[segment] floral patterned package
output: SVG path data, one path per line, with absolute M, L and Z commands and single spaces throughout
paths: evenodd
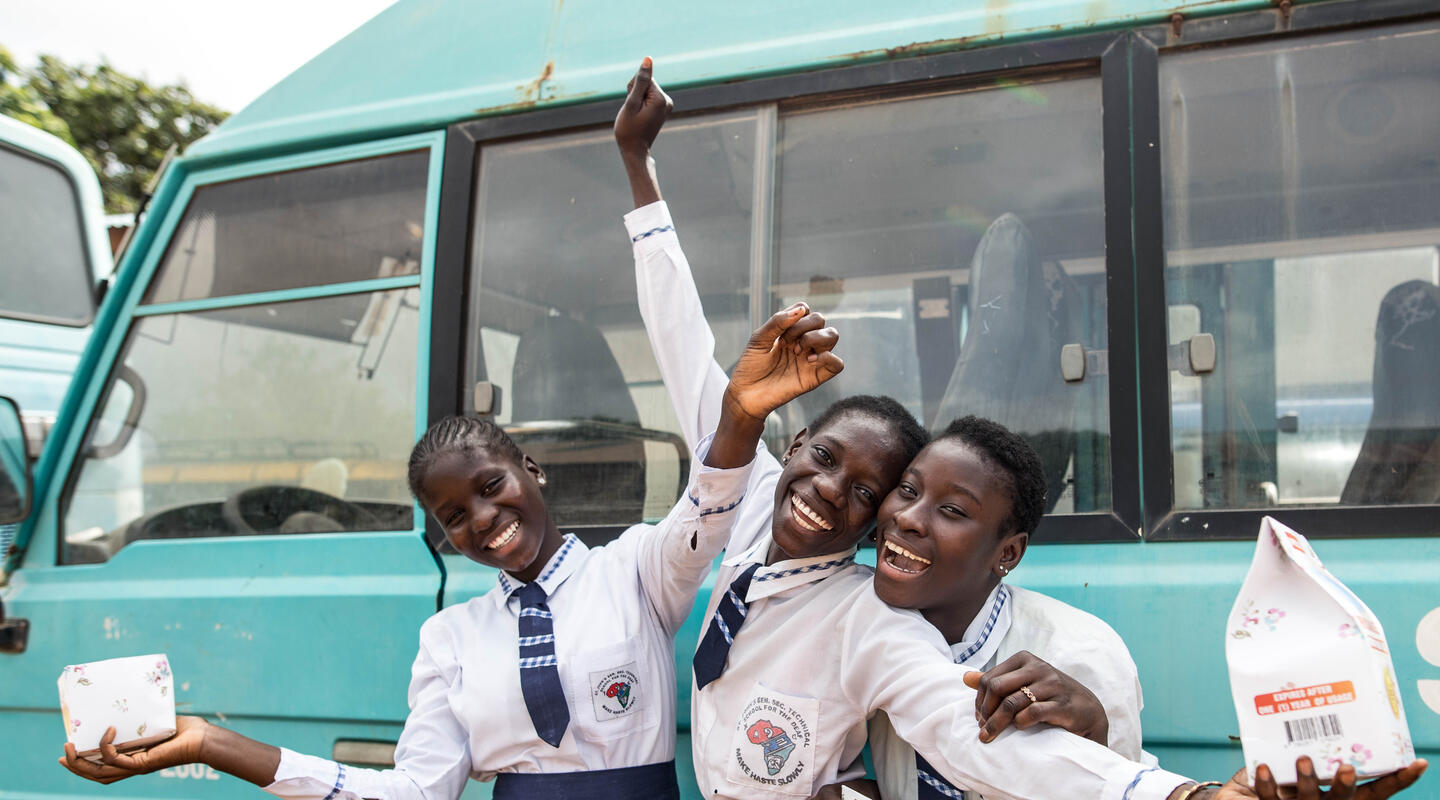
M 1246 764 L 1252 777 L 1258 764 L 1267 763 L 1281 785 L 1296 783 L 1295 759 L 1303 754 L 1311 757 L 1321 781 L 1329 781 L 1343 764 L 1352 764 L 1360 778 L 1392 772 L 1409 764 L 1415 757 L 1384 632 L 1374 614 L 1354 593 L 1327 571 L 1305 537 L 1268 516 L 1262 520 L 1255 556 L 1228 620 L 1226 654 Z
M 173 681 L 168 660 L 164 654 L 152 654 L 66 666 L 58 680 L 60 705 L 68 742 L 74 744 L 80 756 L 99 763 L 99 741 L 109 726 L 116 727 L 115 745 L 122 750 L 140 749 L 170 738 L 176 731 Z

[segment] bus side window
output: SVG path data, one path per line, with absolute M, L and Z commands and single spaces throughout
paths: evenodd
M 841 333 L 847 367 L 834 381 L 789 405 L 783 417 L 789 437 L 830 402 L 849 394 L 892 395 L 933 431 L 968 413 L 992 418 L 1024 434 L 1037 448 L 1045 465 L 1052 513 L 1108 511 L 1111 507 L 1109 380 L 1097 361 L 1082 380 L 1065 381 L 1059 355 L 1067 344 L 1099 352 L 1107 347 L 1100 81 L 1087 76 L 1038 80 L 1002 80 L 960 90 L 927 92 L 924 96 L 869 99 L 782 112 L 777 152 L 776 257 L 772 290 L 778 305 L 806 297 Z
M 611 131 L 607 128 L 483 146 L 479 160 L 467 355 L 466 388 L 483 381 L 501 389 L 495 420 L 550 474 L 546 500 L 558 524 L 596 545 L 614 537 L 628 525 L 662 518 L 678 498 L 689 470 L 689 453 L 662 382 L 637 307 L 634 269 L 620 217 L 632 207 Z M 664 164 L 666 195 L 684 233 L 684 242 L 717 344 L 717 357 L 726 367 L 736 359 L 749 330 L 752 219 L 756 110 L 673 119 L 656 145 L 657 159 Z M 465 391 L 467 410 L 473 410 L 473 392 Z
M 1440 31 L 1416 26 L 1379 31 L 1365 30 L 1166 56 L 1161 67 L 1167 292 L 1172 347 L 1201 332 L 1213 336 L 1218 357 L 1214 372 L 1171 380 L 1176 509 L 1440 503 L 1440 371 L 1440 340 L 1431 322 L 1440 275 L 1440 174 L 1436 169 L 1434 135 L 1440 123 L 1440 69 L 1432 56 L 1440 46 Z M 1198 320 L 1178 312 L 1197 308 Z M 1380 470 L 1404 474 L 1387 480 Z
M 62 564 L 103 562 L 129 544 L 140 540 L 266 534 L 412 529 L 414 512 L 403 469 L 415 435 L 419 261 L 429 153 L 411 152 L 198 186 L 172 236 L 168 251 L 130 325 L 119 363 L 106 388 L 64 503 Z M 311 290 L 307 299 L 276 300 L 275 290 L 377 277 L 401 278 L 401 286 L 380 291 Z M 178 306 L 160 303 L 203 300 Z

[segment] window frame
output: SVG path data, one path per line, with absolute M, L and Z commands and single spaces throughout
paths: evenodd
M 85 444 L 90 440 L 123 363 L 122 356 L 134 336 L 135 328 L 145 317 L 411 288 L 420 290 L 418 350 L 416 356 L 414 437 L 418 439 L 429 425 L 426 414 L 432 358 L 429 349 L 441 179 L 444 166 L 444 134 L 437 132 L 404 136 L 224 166 L 201 168 L 182 177 L 139 267 L 123 296 L 108 299 L 119 306 L 110 336 L 106 336 L 97 361 L 107 368 L 77 381 L 85 384 L 83 396 L 75 411 L 82 424 L 72 427 L 56 470 L 65 475 L 56 499 L 55 552 L 55 566 L 78 566 L 63 563 L 65 521 L 85 458 Z M 426 194 L 420 272 L 416 274 L 144 305 L 143 300 L 157 273 L 197 188 L 243 179 L 396 154 L 413 151 L 427 151 Z M 414 503 L 412 530 L 421 529 L 423 511 Z M 387 531 L 352 531 L 346 535 L 362 535 Z
M 701 114 L 734 108 L 816 102 L 849 92 L 881 89 L 898 97 L 947 81 L 980 79 L 1000 73 L 1020 77 L 1062 68 L 1098 68 L 1101 85 L 1109 359 L 1112 510 L 1047 517 L 1033 541 L 1071 543 L 1195 539 L 1251 539 L 1265 510 L 1174 511 L 1166 325 L 1158 60 L 1164 52 L 1419 20 L 1440 20 L 1440 15 L 1427 0 L 1335 0 L 1145 25 L 834 68 L 672 91 L 676 104 L 686 114 Z M 480 150 L 489 143 L 608 124 L 613 118 L 616 98 L 464 122 L 448 126 L 435 281 L 434 330 L 467 330 L 472 215 Z M 1432 535 L 1440 505 L 1282 509 L 1284 515 L 1314 538 Z M 462 410 L 464 344 L 456 336 L 436 340 L 430 350 L 430 419 Z M 763 304 L 763 297 L 752 297 L 752 317 Z M 773 199 L 772 163 L 764 169 Z M 753 285 L 769 287 L 768 256 L 765 277 Z

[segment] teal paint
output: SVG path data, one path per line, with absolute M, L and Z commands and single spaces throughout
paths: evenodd
M 665 85 L 677 88 L 886 59 L 912 54 L 1169 20 L 1170 14 L 1209 15 L 1268 7 L 1266 0 L 1196 0 L 1169 4 L 1152 0 L 1044 0 L 1040 2 L 964 3 L 918 0 L 904 4 L 805 1 L 779 4 L 761 2 L 673 4 L 633 15 L 603 2 L 533 0 L 480 7 L 458 0 L 401 0 L 291 74 L 191 148 L 190 159 L 229 159 L 243 153 L 294 144 L 376 136 L 438 127 L 460 120 L 617 96 L 643 55 L 653 56 Z

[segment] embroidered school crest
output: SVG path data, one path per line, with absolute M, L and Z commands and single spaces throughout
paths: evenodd
M 746 732 L 750 741 L 761 746 L 767 771 L 772 776 L 778 774 L 795 748 L 788 734 L 768 720 L 759 720 L 751 725 Z
M 732 780 L 771 787 L 804 786 L 810 777 L 809 765 L 814 761 L 814 741 L 813 726 L 819 715 L 818 701 L 812 698 L 795 697 L 761 686 L 746 706 L 737 721 L 733 736 L 733 761 L 727 770 Z
M 622 709 L 628 707 L 630 699 L 631 683 L 624 681 L 617 681 L 610 684 L 605 691 L 606 697 L 615 698 L 620 705 Z
M 596 721 L 604 721 L 627 715 L 637 707 L 640 701 L 641 683 L 636 672 L 636 664 L 634 662 L 616 668 L 589 673 L 590 688 Z

